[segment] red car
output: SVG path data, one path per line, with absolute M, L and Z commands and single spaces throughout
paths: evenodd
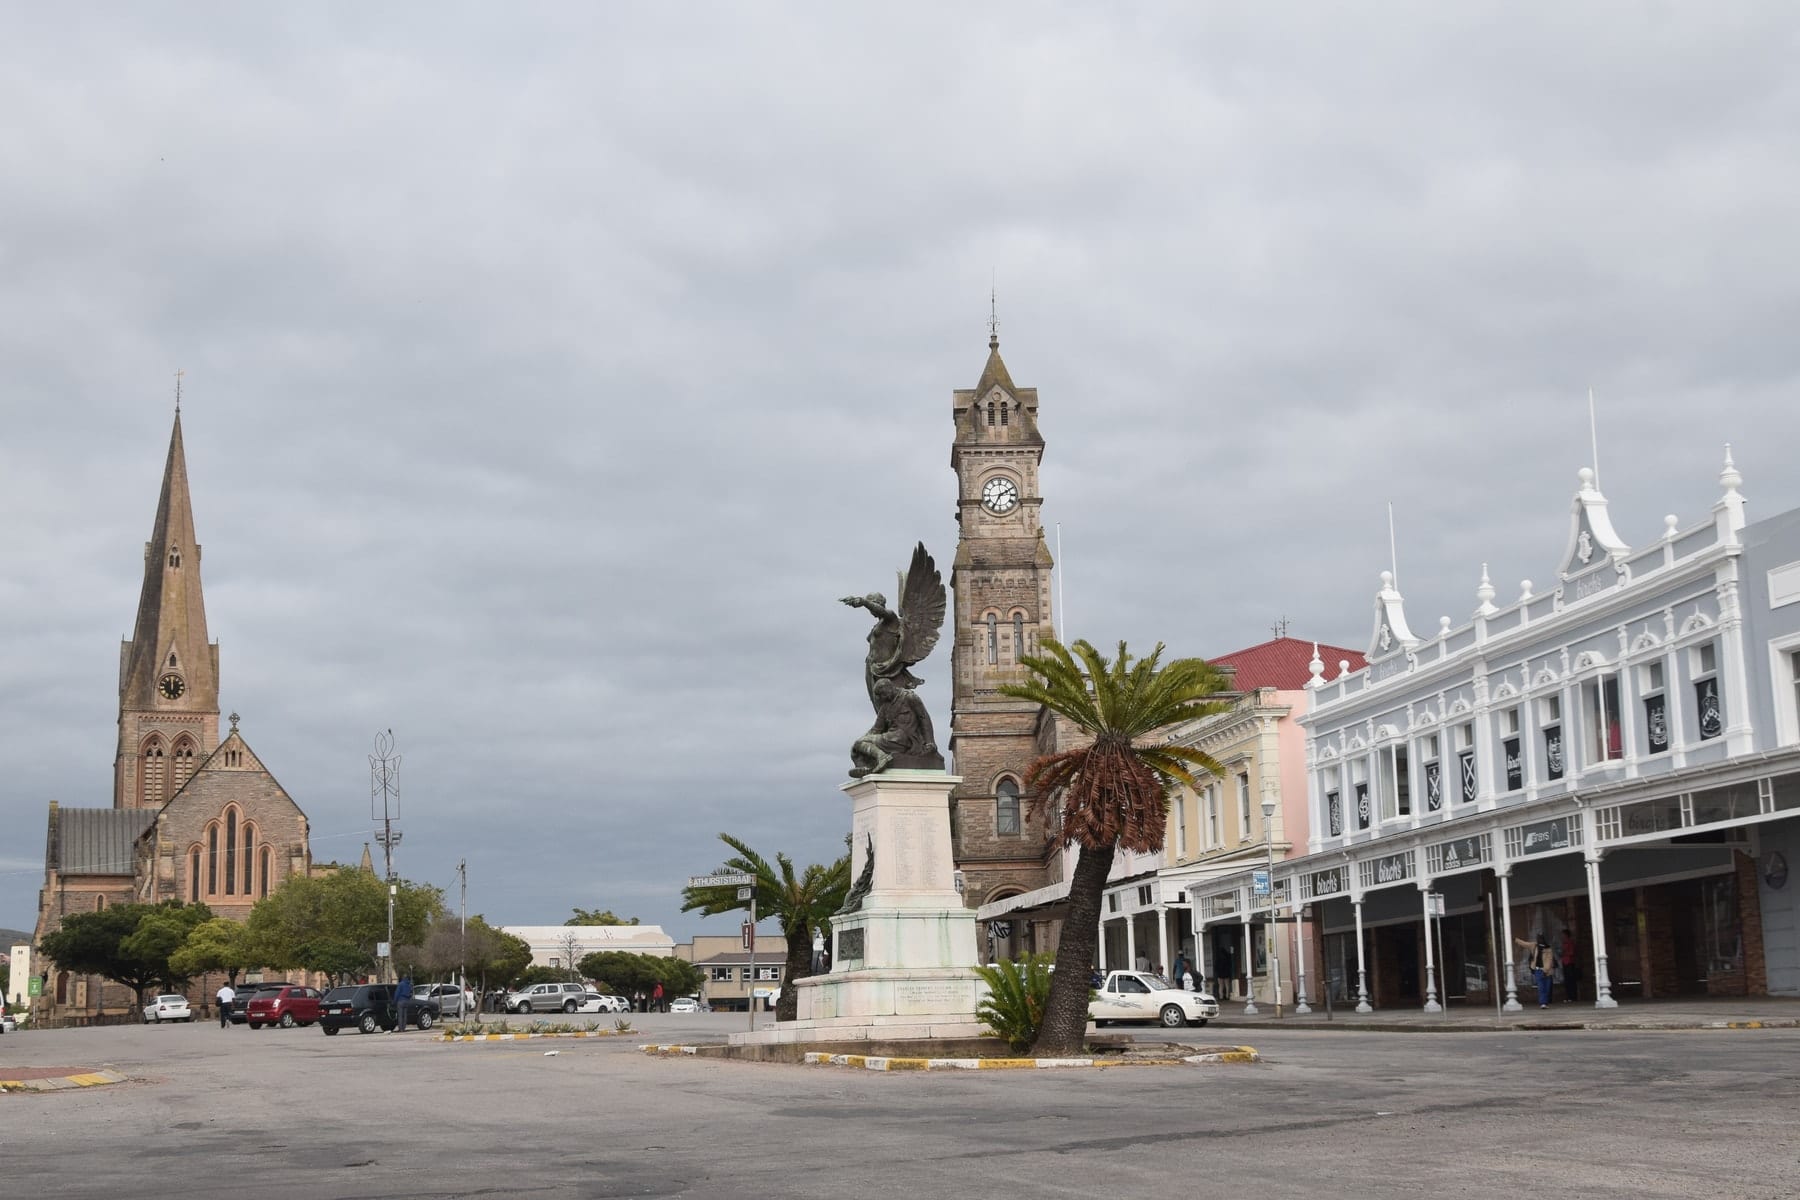
M 295 985 L 277 987 L 266 987 L 256 992 L 249 1001 L 246 1011 L 246 1023 L 254 1030 L 267 1025 L 278 1025 L 284 1028 L 313 1024 L 319 1020 L 321 995 L 316 989 Z

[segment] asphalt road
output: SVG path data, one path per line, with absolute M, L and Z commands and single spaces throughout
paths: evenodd
M 646 1058 L 637 1043 L 723 1036 L 743 1015 L 634 1017 L 643 1037 L 445 1045 L 429 1034 L 322 1037 L 316 1029 L 224 1031 L 205 1025 L 35 1032 L 0 1039 L 0 1064 L 113 1067 L 134 1082 L 86 1091 L 0 1096 L 0 1173 L 8 1194 L 37 1197 L 546 1197 L 1075 1197 L 1079 1198 L 1481 1196 L 1774 1198 L 1800 1195 L 1800 1030 L 1416 1034 L 1257 1031 L 1263 1066 L 886 1074 L 844 1069 Z M 1227 1031 L 1191 1030 L 1188 1041 L 1218 1043 Z

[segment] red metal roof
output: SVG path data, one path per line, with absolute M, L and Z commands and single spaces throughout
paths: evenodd
M 1310 678 L 1309 666 L 1313 650 L 1313 642 L 1289 637 L 1280 637 L 1260 644 L 1209 659 L 1212 664 L 1236 668 L 1235 687 L 1241 691 L 1262 687 L 1291 691 L 1304 689 Z M 1367 664 L 1361 651 L 1319 643 L 1318 648 L 1326 679 L 1335 679 L 1339 673 L 1338 662 L 1348 658 L 1351 671 L 1359 670 Z

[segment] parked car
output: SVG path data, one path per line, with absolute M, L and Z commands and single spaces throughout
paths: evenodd
M 438 1003 L 442 1015 L 459 1017 L 476 1012 L 476 1004 L 473 992 L 465 990 L 454 983 L 440 983 L 419 986 L 415 990 L 415 998 L 431 999 Z
M 18 1028 L 16 1016 L 10 1012 L 0 1011 L 0 1034 L 13 1032 Z
M 1089 1016 L 1099 1027 L 1114 1022 L 1158 1022 L 1165 1027 L 1177 1028 L 1187 1024 L 1203 1026 L 1220 1012 L 1215 997 L 1203 991 L 1187 991 L 1156 975 L 1135 971 L 1113 971 L 1105 979 L 1089 1005 Z
M 591 991 L 583 992 L 581 1002 L 571 1011 L 591 1014 L 612 1012 L 611 997 L 607 995 Z
M 288 985 L 282 980 L 266 983 L 246 983 L 234 989 L 235 995 L 229 1019 L 232 1024 L 247 1024 L 247 1015 L 250 1002 L 260 993 L 266 989 L 279 989 Z
M 397 1015 L 394 1002 L 395 984 L 361 984 L 332 988 L 320 1001 L 319 1025 L 327 1036 L 335 1036 L 342 1028 L 356 1028 L 366 1034 L 379 1030 L 392 1031 L 397 1026 Z M 441 1013 L 437 1001 L 415 997 L 409 1003 L 407 1021 L 422 1030 L 431 1029 Z
M 193 1016 L 188 999 L 183 995 L 170 993 L 158 995 L 143 1007 L 143 1015 L 146 1023 L 160 1023 L 166 1021 L 192 1022 Z
M 698 1000 L 693 997 L 684 997 L 676 998 L 670 1005 L 668 1011 L 672 1014 L 687 1014 L 698 1013 L 700 1009 Z
M 284 1028 L 313 1024 L 319 1020 L 321 995 L 316 989 L 295 985 L 259 988 L 245 1006 L 247 1026 L 255 1030 L 267 1025 L 278 1025 Z
M 508 1012 L 521 1013 L 560 1011 L 574 1013 L 584 1001 L 587 990 L 584 984 L 576 982 L 560 983 L 540 983 L 509 995 L 506 1004 Z

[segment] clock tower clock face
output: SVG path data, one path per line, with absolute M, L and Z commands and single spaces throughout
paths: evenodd
M 185 684 L 179 675 L 169 674 L 160 679 L 159 692 L 165 698 L 171 700 L 179 699 L 185 693 Z
M 996 514 L 1003 515 L 1011 511 L 1017 506 L 1019 498 L 1016 485 L 1008 478 L 998 477 L 988 481 L 982 488 L 982 503 L 987 510 Z

